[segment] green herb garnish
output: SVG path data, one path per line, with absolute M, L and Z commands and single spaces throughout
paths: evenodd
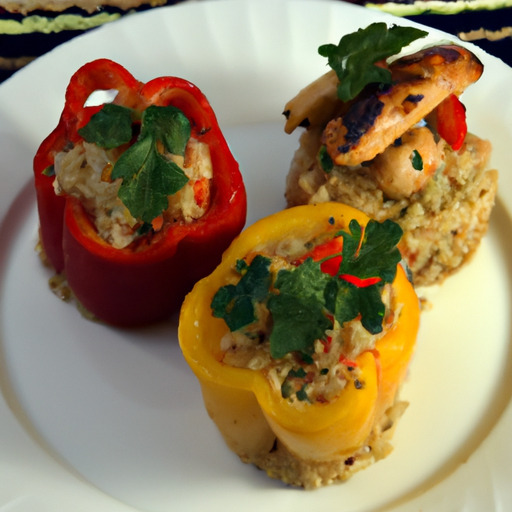
M 326 306 L 334 315 L 336 319 L 341 325 L 361 315 L 361 323 L 371 334 L 376 334 L 382 331 L 382 323 L 385 311 L 385 307 L 381 298 L 381 289 L 384 283 L 390 283 L 395 279 L 397 265 L 401 259 L 401 254 L 396 246 L 402 235 L 402 230 L 399 225 L 389 220 L 379 223 L 375 221 L 369 221 L 364 231 L 357 221 L 352 220 L 349 225 L 349 232 L 342 231 L 339 235 L 344 237 L 342 260 L 337 275 L 345 278 L 331 281 L 325 291 Z
M 429 33 L 412 27 L 402 27 L 394 25 L 388 28 L 386 23 L 379 22 L 342 37 L 337 45 L 327 44 L 320 46 L 318 50 L 319 54 L 328 58 L 329 65 L 336 73 L 340 82 L 338 88 L 338 96 L 343 101 L 348 101 L 354 98 L 370 83 L 391 84 L 391 71 L 375 64 L 381 61 L 387 59 L 399 53 L 401 49 L 417 39 L 424 37 Z
M 292 270 L 281 270 L 278 274 L 274 287 L 280 292 L 269 296 L 267 305 L 272 315 L 273 321 L 273 327 L 269 339 L 272 358 L 281 358 L 289 352 L 296 351 L 309 352 L 312 348 L 312 343 L 317 339 L 322 338 L 326 330 L 332 326 L 332 322 L 325 314 L 325 289 L 332 278 L 321 271 L 320 264 L 309 258 L 302 264 Z
M 271 357 L 278 359 L 290 352 L 296 352 L 306 357 L 313 352 L 315 340 L 322 339 L 327 329 L 332 328 L 332 316 L 342 325 L 360 316 L 362 324 L 372 335 L 381 332 L 385 309 L 381 296 L 383 285 L 394 281 L 397 265 L 402 258 L 396 246 L 403 233 L 399 225 L 389 220 L 381 223 L 371 219 L 364 230 L 354 219 L 349 225 L 349 232 L 342 231 L 337 235 L 343 237 L 343 247 L 341 253 L 335 253 L 320 261 L 315 261 L 310 257 L 298 266 L 281 270 L 273 277 L 270 272 L 270 259 L 261 255 L 256 256 L 249 266 L 240 259 L 235 270 L 241 274 L 241 280 L 235 285 L 227 285 L 220 288 L 215 295 L 211 304 L 213 316 L 224 319 L 229 328 L 233 331 L 245 328 L 257 320 L 255 309 L 259 302 L 268 308 L 272 320 L 269 338 Z M 332 258 L 341 259 L 338 270 L 332 274 L 324 272 L 321 267 L 323 261 Z
M 270 259 L 258 254 L 248 267 L 241 259 L 237 264 L 237 270 L 242 276 L 239 282 L 235 285 L 227 285 L 219 289 L 212 301 L 211 306 L 214 316 L 223 318 L 231 331 L 235 331 L 248 325 L 256 320 L 255 309 L 254 310 L 255 303 L 264 301 L 268 294 L 271 281 L 270 266 Z
M 307 383 L 304 383 L 300 389 L 296 393 L 297 399 L 300 401 L 309 401 L 309 398 L 306 391 Z
M 327 150 L 326 146 L 322 145 L 319 151 L 318 156 L 319 161 L 322 168 L 324 172 L 329 173 L 331 172 L 334 167 L 334 163 Z
M 415 149 L 412 153 L 411 158 L 412 165 L 415 170 L 419 171 L 423 171 L 423 160 L 419 152 Z
M 42 172 L 42 173 L 44 176 L 51 177 L 55 176 L 55 170 L 54 165 L 49 165 L 49 166 L 45 168 Z
M 114 104 L 107 103 L 98 112 L 93 115 L 88 123 L 82 128 L 77 131 L 87 142 L 91 142 L 104 149 L 112 149 L 128 143 L 133 137 L 132 120 L 133 110 L 129 108 Z
M 403 233 L 401 227 L 396 223 L 388 219 L 380 223 L 371 219 L 363 230 L 358 222 L 352 219 L 349 225 L 349 232 L 341 231 L 339 235 L 344 237 L 343 252 L 343 258 L 339 272 L 356 276 L 362 279 L 377 277 L 381 277 L 384 282 L 392 282 L 396 275 L 396 268 L 401 259 L 400 251 L 396 247 Z
M 145 223 L 150 223 L 168 207 L 168 196 L 178 192 L 189 180 L 179 166 L 165 157 L 159 150 L 160 144 L 165 151 L 175 155 L 184 155 L 186 146 L 191 134 L 190 122 L 180 109 L 172 106 L 161 107 L 157 106 L 149 106 L 142 114 L 140 121 L 140 131 L 135 142 L 123 153 L 114 165 L 111 176 L 113 180 L 121 178 L 122 180 L 118 195 L 133 217 Z M 103 148 L 111 149 L 131 142 L 138 121 L 136 113 L 131 109 L 113 104 L 105 104 L 102 109 L 92 116 L 88 124 L 79 130 L 79 134 L 88 142 L 94 143 Z
M 308 383 L 303 381 L 307 374 L 305 370 L 301 367 L 298 370 L 291 369 L 288 373 L 281 386 L 281 396 L 284 398 L 290 398 L 294 393 L 299 401 L 310 401 L 308 396 L 306 390 Z

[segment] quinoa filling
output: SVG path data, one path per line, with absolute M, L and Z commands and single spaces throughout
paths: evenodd
M 85 141 L 66 151 L 62 151 L 55 156 L 54 169 L 55 174 L 54 187 L 56 195 L 69 195 L 79 199 L 96 227 L 99 236 L 115 248 L 123 248 L 128 246 L 141 235 L 141 222 L 133 216 L 118 196 L 122 179 L 111 180 L 109 173 L 122 153 L 119 148 L 106 149 Z M 190 223 L 202 217 L 207 211 L 209 204 L 210 183 L 213 175 L 211 159 L 208 145 L 191 138 L 187 144 L 184 156 L 172 154 L 167 152 L 163 153 L 164 158 L 178 165 L 183 171 L 188 180 L 184 186 L 174 194 L 168 196 L 168 208 L 161 213 L 164 223 L 182 222 Z
M 343 237 L 339 237 L 309 241 L 283 239 L 275 247 L 267 247 L 237 262 L 234 274 L 241 274 L 241 278 L 220 289 L 212 301 L 212 309 L 215 316 L 224 317 L 231 329 L 222 338 L 220 344 L 222 362 L 227 365 L 261 372 L 268 380 L 273 390 L 298 408 L 314 403 L 326 403 L 336 400 L 347 386 L 355 386 L 357 390 L 364 388 L 365 383 L 357 364 L 357 358 L 361 353 L 375 349 L 375 343 L 395 325 L 400 315 L 401 305 L 397 302 L 391 282 L 381 282 L 380 278 L 360 279 L 343 274 L 340 262 L 349 256 L 335 242 Z M 313 312 L 316 306 L 312 305 L 310 312 L 305 305 L 302 314 L 306 323 L 323 325 L 313 333 L 308 333 L 309 341 L 295 350 L 289 350 L 288 341 L 283 342 L 288 346 L 284 349 L 274 347 L 277 330 L 285 340 L 295 337 L 304 326 L 299 319 L 282 326 L 282 320 L 276 312 L 275 296 L 282 298 L 289 292 L 281 285 L 284 278 L 291 280 L 299 273 L 307 274 L 316 283 L 320 282 L 321 276 L 314 273 L 314 264 L 326 276 L 326 290 L 335 283 L 344 291 L 338 291 L 342 295 L 374 286 L 378 296 L 374 307 L 382 307 L 379 325 L 370 328 L 360 312 L 345 317 L 334 307 L 322 307 L 322 312 L 318 314 Z M 238 306 L 234 289 L 238 286 L 245 296 L 243 300 L 252 293 L 247 287 L 249 282 L 257 289 L 258 299 L 253 302 L 253 315 L 251 321 L 233 325 L 236 321 L 229 317 Z M 268 268 L 268 287 L 270 295 L 261 294 L 263 274 L 254 270 L 245 284 L 241 282 L 257 264 L 261 267 L 266 264 Z M 292 286 L 301 294 L 302 282 Z M 233 291 L 231 297 L 226 300 L 222 297 L 229 291 Z M 325 255 L 325 247 L 330 252 L 334 250 L 331 254 Z M 300 267 L 310 265 L 307 270 Z M 344 240 L 344 246 L 350 245 Z

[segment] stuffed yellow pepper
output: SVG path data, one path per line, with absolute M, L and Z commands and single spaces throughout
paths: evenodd
M 400 264 L 401 256 L 397 246 L 402 234 L 401 228 L 392 221 L 376 222 L 356 209 L 337 203 L 324 203 L 291 208 L 262 219 L 245 230 L 228 248 L 221 263 L 212 274 L 198 282 L 182 304 L 179 327 L 179 342 L 185 358 L 199 380 L 206 408 L 228 445 L 244 462 L 253 463 L 273 477 L 292 485 L 314 488 L 347 478 L 356 471 L 386 456 L 391 450 L 390 440 L 395 422 L 408 404 L 399 401 L 397 395 L 413 353 L 419 324 L 419 302 L 406 272 Z

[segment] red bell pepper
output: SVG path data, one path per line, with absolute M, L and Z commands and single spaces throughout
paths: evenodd
M 461 148 L 467 133 L 466 112 L 464 106 L 455 94 L 452 94 L 437 106 L 437 129 L 441 137 L 451 146 L 454 151 L 457 151 Z
M 244 226 L 246 217 L 246 193 L 238 165 L 231 153 L 218 125 L 214 112 L 205 97 L 196 86 L 183 79 L 163 76 L 142 84 L 119 64 L 105 58 L 84 65 L 72 77 L 66 91 L 65 104 L 58 125 L 39 147 L 34 159 L 35 184 L 40 224 L 41 241 L 48 259 L 56 272 L 64 274 L 77 300 L 100 320 L 119 326 L 136 326 L 160 320 L 167 317 L 180 306 L 184 296 L 196 281 L 210 273 L 219 262 L 223 251 Z M 191 136 L 209 146 L 213 175 L 208 193 L 209 205 L 204 215 L 191 223 L 164 223 L 158 231 L 151 229 L 127 247 L 115 248 L 100 237 L 79 199 L 68 195 L 56 195 L 53 186 L 54 177 L 46 171 L 52 168 L 56 154 L 84 141 L 79 132 L 104 105 L 87 106 L 86 102 L 94 91 L 117 91 L 113 104 L 128 107 L 139 115 L 150 106 L 172 106 L 180 109 L 190 122 Z M 200 183 L 194 190 L 200 200 L 205 192 Z M 151 224 L 160 228 L 160 218 Z

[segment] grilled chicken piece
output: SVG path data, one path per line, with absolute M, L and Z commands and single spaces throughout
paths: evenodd
M 399 59 L 390 65 L 393 83 L 388 87 L 383 89 L 375 86 L 373 91 L 366 90 L 350 107 L 346 113 L 328 122 L 322 136 L 322 141 L 333 161 L 338 165 L 357 165 L 374 158 L 408 130 L 423 119 L 451 94 L 460 95 L 466 87 L 478 80 L 483 71 L 483 65 L 474 54 L 460 46 L 436 46 Z
M 298 94 L 287 103 L 283 113 L 286 117 L 285 132 L 291 134 L 298 126 L 308 128 L 312 126 L 317 126 L 324 125 L 337 114 L 341 102 L 337 96 L 337 88 L 339 81 L 334 69 L 326 73 L 301 90 Z

